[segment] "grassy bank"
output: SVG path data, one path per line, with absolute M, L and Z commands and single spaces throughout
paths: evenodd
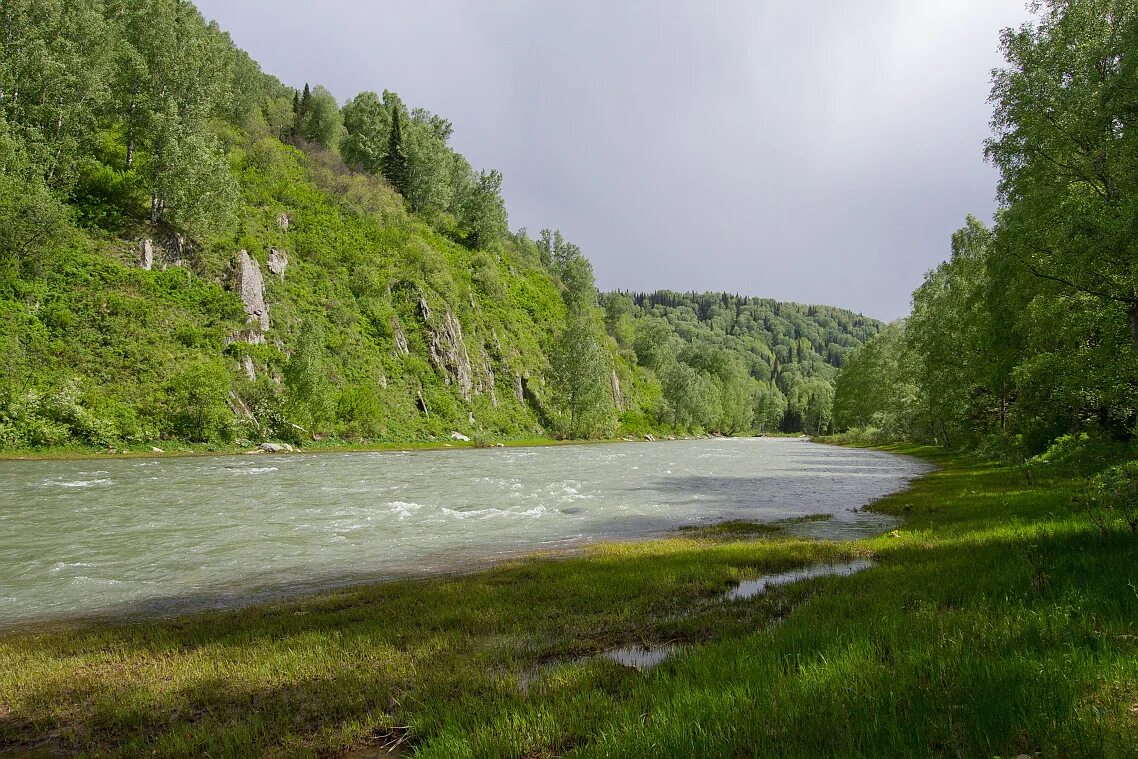
M 1102 536 L 1072 500 L 1083 480 L 1057 471 L 1028 483 L 1021 470 L 918 450 L 941 468 L 876 508 L 907 518 L 903 528 L 880 538 L 844 544 L 798 540 L 764 530 L 724 529 L 635 544 L 599 546 L 576 558 L 526 560 L 469 576 L 373 586 L 270 606 L 128 626 L 0 638 L 0 747 L 127 754 L 218 756 L 332 754 L 363 749 L 375 756 L 389 743 L 423 756 L 685 756 L 775 755 L 1130 756 L 1138 745 L 1138 539 L 1120 528 Z M 817 562 L 872 557 L 877 566 L 860 574 L 782 586 L 750 601 L 717 601 L 737 580 Z M 678 642 L 682 651 L 646 674 L 591 655 L 620 644 Z

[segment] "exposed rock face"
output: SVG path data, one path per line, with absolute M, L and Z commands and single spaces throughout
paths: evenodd
M 270 254 L 268 264 L 269 271 L 278 276 L 282 282 L 285 276 L 285 271 L 289 263 L 287 255 L 282 251 L 274 247 L 270 249 Z
M 432 312 L 426 300 L 424 295 L 420 294 L 418 306 L 419 306 L 420 314 L 423 320 L 426 321 L 430 319 Z
M 625 411 L 623 398 L 619 378 L 614 367 L 611 372 L 611 389 L 613 398 L 617 411 L 621 412 Z
M 282 231 L 288 231 L 290 224 L 290 220 L 289 216 L 285 213 L 280 213 L 277 218 L 277 222 L 279 227 Z
M 238 330 L 227 337 L 223 339 L 223 345 L 227 346 L 234 343 L 243 342 L 255 345 L 264 344 L 266 341 L 264 335 L 259 331 L 255 329 Z
M 514 379 L 514 393 L 519 403 L 524 403 L 525 401 L 523 379 L 520 374 L 515 374 Z
M 143 239 L 140 244 L 140 265 L 142 269 L 148 271 L 152 269 L 154 260 L 154 246 L 151 239 Z
M 495 389 L 496 379 L 491 358 L 484 345 L 481 349 L 481 355 L 485 377 L 484 384 L 480 388 L 480 392 L 486 392 L 489 396 L 493 408 L 498 408 L 498 402 Z
M 247 317 L 246 324 L 257 323 L 262 331 L 270 329 L 270 321 L 268 307 L 265 301 L 265 288 L 263 276 L 257 262 L 250 256 L 246 250 L 240 250 L 238 255 L 235 286 L 241 298 Z
M 251 356 L 245 355 L 241 361 L 241 365 L 248 379 L 252 381 L 256 381 L 256 373 L 254 364 Z
M 453 381 L 458 387 L 463 398 L 468 402 L 472 399 L 474 385 L 472 368 L 468 352 L 462 337 L 461 325 L 458 320 L 451 312 L 447 311 L 441 326 L 430 330 L 429 352 L 432 363 L 443 372 L 445 381 L 449 384 Z
M 175 234 L 167 256 L 169 264 L 172 266 L 179 267 L 183 266 L 185 256 L 187 251 L 187 247 L 185 239 L 182 234 Z
M 397 318 L 392 318 L 392 328 L 397 354 L 407 355 L 410 353 L 408 343 L 405 335 L 403 331 L 402 326 Z

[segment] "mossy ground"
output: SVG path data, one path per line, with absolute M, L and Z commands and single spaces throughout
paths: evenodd
M 941 468 L 875 508 L 907 519 L 900 530 L 878 538 L 848 543 L 805 541 L 743 528 L 639 543 L 596 546 L 575 557 L 536 557 L 470 575 L 372 586 L 231 612 L 128 625 L 17 635 L 0 639 L 0 747 L 104 754 L 177 756 L 334 755 L 396 743 L 419 756 L 997 756 L 1134 756 L 1138 745 L 1138 539 L 1122 528 L 1103 536 L 1072 502 L 1083 480 L 1058 476 L 1028 484 L 1021 469 L 926 450 L 907 449 Z M 872 556 L 877 565 L 853 577 L 825 578 L 778 587 L 753 600 L 721 603 L 719 597 L 740 579 L 814 563 Z M 644 674 L 592 655 L 615 645 L 667 641 L 689 644 L 659 667 Z

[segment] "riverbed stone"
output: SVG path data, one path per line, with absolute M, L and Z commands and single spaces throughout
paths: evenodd
M 278 443 L 266 442 L 259 445 L 259 450 L 270 453 L 291 452 L 295 451 L 290 444 L 284 443 Z

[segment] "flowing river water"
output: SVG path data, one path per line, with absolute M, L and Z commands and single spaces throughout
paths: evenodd
M 73 618 L 146 616 L 229 606 L 340 585 L 451 571 L 508 556 L 602 540 L 648 537 L 681 527 L 736 519 L 769 522 L 819 514 L 833 518 L 790 525 L 787 529 L 803 536 L 850 539 L 891 529 L 894 520 L 859 508 L 900 488 L 929 468 L 917 460 L 878 452 L 831 447 L 796 439 L 754 438 L 473 450 L 15 462 L 0 462 L 0 629 Z

